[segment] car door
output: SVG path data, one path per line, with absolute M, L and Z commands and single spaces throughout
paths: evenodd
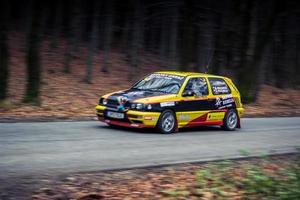
M 206 115 L 209 110 L 213 109 L 213 105 L 208 97 L 209 94 L 208 81 L 205 77 L 201 76 L 193 76 L 188 79 L 184 89 L 181 94 L 181 100 L 177 108 L 178 109 L 176 113 L 178 121 L 179 128 L 181 127 L 198 125 L 205 124 L 206 119 Z
M 219 77 L 208 77 L 208 82 L 210 86 L 211 90 L 211 94 L 210 92 L 209 98 L 212 104 L 212 110 L 213 111 L 208 114 L 207 121 L 223 121 L 225 114 L 228 109 L 235 108 L 235 102 L 233 96 L 232 96 L 230 87 L 229 87 L 224 79 Z

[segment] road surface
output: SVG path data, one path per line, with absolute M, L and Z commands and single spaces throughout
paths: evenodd
M 227 158 L 237 158 L 241 156 L 241 152 L 247 152 L 251 155 L 259 155 L 294 152 L 300 144 L 300 117 L 292 118 L 256 118 L 242 119 L 242 129 L 232 132 L 224 131 L 218 128 L 207 128 L 187 129 L 171 135 L 156 134 L 153 130 L 143 131 L 137 131 L 125 129 L 114 129 L 96 121 L 84 122 L 48 122 L 26 123 L 0 123 L 0 199 L 27 199 L 43 179 L 48 179 L 63 174 L 113 169 L 149 166 L 178 163 L 203 161 Z
M 49 173 L 62 173 L 125 168 L 165 164 L 200 161 L 241 156 L 241 152 L 247 151 L 252 155 L 260 155 L 268 153 L 277 153 L 295 151 L 295 147 L 300 146 L 300 117 L 292 118 L 256 118 L 242 119 L 242 129 L 232 132 L 224 131 L 217 128 L 195 129 L 187 129 L 172 135 L 155 134 L 153 130 L 145 132 L 139 131 L 133 131 L 126 129 L 114 129 L 109 127 L 102 123 L 96 121 L 84 122 L 66 122 L 12 123 L 0 123 L 0 176 L 40 174 Z

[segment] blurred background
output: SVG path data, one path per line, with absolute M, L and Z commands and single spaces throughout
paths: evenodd
M 299 93 L 300 73 L 300 3 L 296 0 L 242 0 L 203 0 L 155 0 L 151 1 L 141 0 L 54 0 L 50 1 L 28 0 L 1 0 L 0 4 L 0 114 L 1 118 L 26 116 L 35 117 L 47 116 L 63 118 L 92 116 L 100 95 L 105 93 L 130 87 L 134 82 L 150 72 L 161 70 L 174 70 L 210 73 L 231 77 L 241 91 L 244 103 L 250 103 L 248 113 L 267 115 L 275 111 L 279 111 L 287 115 L 300 113 L 300 97 Z

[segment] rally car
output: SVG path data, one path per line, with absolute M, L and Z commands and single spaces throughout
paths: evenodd
M 149 75 L 136 83 L 129 89 L 107 94 L 100 98 L 99 103 L 96 107 L 96 113 L 99 120 L 111 125 L 140 128 L 156 128 L 163 133 L 171 133 L 176 132 L 179 128 L 199 126 L 220 126 L 226 130 L 234 130 L 241 127 L 240 118 L 244 111 L 239 91 L 230 79 L 225 77 L 200 73 L 186 72 L 161 71 Z

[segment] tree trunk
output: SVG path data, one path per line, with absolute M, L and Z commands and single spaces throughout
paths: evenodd
M 258 66 L 264 52 L 266 46 L 269 42 L 271 37 L 271 33 L 273 29 L 277 16 L 278 17 L 280 6 L 276 0 L 274 4 L 270 3 L 270 7 L 271 13 L 267 17 L 261 29 L 258 33 L 256 41 L 254 47 L 248 46 L 247 52 L 253 52 L 252 56 L 246 55 L 246 62 L 243 68 L 240 73 L 239 77 L 240 89 L 245 102 L 255 101 L 256 96 L 257 84 L 257 80 Z
M 9 59 L 8 40 L 7 36 L 8 28 L 7 26 L 8 22 L 8 9 L 7 0 L 5 0 L 1 2 L 0 15 L 0 101 L 6 99 L 7 97 L 8 86 L 9 74 Z
M 55 12 L 53 26 L 53 30 L 51 38 L 50 48 L 53 50 L 57 48 L 58 44 L 58 39 L 60 38 L 62 22 L 63 8 L 63 1 L 57 0 L 55 2 L 56 9 L 55 7 Z
M 300 64 L 300 28 L 298 25 L 296 28 L 297 33 L 295 37 L 296 37 L 296 44 L 295 42 L 296 47 L 294 48 L 296 48 L 295 55 L 295 61 L 294 68 L 293 79 L 295 84 L 294 87 L 297 88 L 300 86 L 300 66 L 299 68 Z M 298 23 L 300 20 L 300 16 L 298 15 L 296 19 L 297 19 Z
M 162 16 L 160 22 L 161 27 L 160 28 L 160 32 L 159 51 L 161 63 L 162 67 L 167 67 L 167 64 L 166 59 L 167 61 L 168 44 L 169 26 L 167 18 L 165 14 L 163 15 Z M 165 9 L 167 8 L 163 8 L 163 11 L 167 10 Z
M 22 21 L 22 26 L 23 26 L 21 43 L 20 45 L 22 53 L 28 51 L 26 50 L 27 48 L 29 35 L 31 24 L 32 19 L 31 18 L 32 0 L 28 0 L 27 2 L 26 0 L 24 7 L 26 8 L 23 10 L 24 14 Z
M 26 103 L 33 103 L 37 105 L 41 104 L 40 103 L 40 98 L 39 93 L 40 95 L 41 72 L 40 49 L 40 42 L 41 36 L 40 32 L 41 26 L 40 22 L 41 18 L 41 10 L 42 8 L 38 1 L 34 1 L 33 3 L 32 16 L 32 20 L 28 43 L 27 56 L 26 54 L 27 70 L 27 79 L 26 92 L 23 101 Z
M 106 6 L 105 11 L 106 9 L 105 20 L 104 32 L 104 36 L 103 59 L 102 67 L 101 71 L 104 72 L 108 72 L 109 66 L 109 58 L 112 40 L 113 32 L 113 0 L 112 0 L 105 2 Z
M 285 88 L 288 86 L 289 78 L 288 74 L 288 70 L 290 66 L 286 65 L 286 50 L 287 52 L 286 43 L 285 31 L 286 29 L 286 18 L 285 16 L 280 18 L 277 22 L 275 38 L 276 44 L 276 55 L 275 55 L 278 60 L 275 64 L 275 74 L 276 78 L 275 81 L 276 87 L 281 88 Z
M 179 18 L 179 7 L 180 3 L 179 0 L 174 0 L 174 4 L 170 9 L 170 16 L 169 16 L 171 20 L 170 22 L 171 26 L 170 31 L 171 29 L 171 33 L 169 37 L 169 43 L 170 47 L 169 52 L 169 68 L 176 69 L 178 69 L 178 34 L 179 24 L 178 26 Z
M 99 17 L 100 1 L 98 1 L 96 0 L 95 3 L 93 11 L 93 20 L 91 34 L 89 38 L 88 53 L 86 69 L 86 75 L 84 80 L 85 82 L 90 84 L 92 83 L 93 73 L 94 63 L 93 65 L 94 59 L 94 55 L 98 45 L 98 41 L 99 25 Z
M 128 55 L 128 51 L 127 49 L 130 43 L 129 44 L 130 36 L 130 30 L 131 32 L 130 27 L 131 27 L 130 24 L 131 23 L 130 18 L 127 13 L 123 27 L 122 40 L 121 44 L 122 43 L 121 47 L 122 47 L 121 51 L 125 54 L 127 55 L 125 56 L 130 56 Z
M 79 28 L 76 28 L 80 26 L 79 21 L 79 9 L 78 11 L 79 4 L 79 0 L 74 0 L 70 6 L 71 11 L 69 19 L 69 26 L 67 30 L 67 40 L 65 56 L 64 67 L 63 72 L 66 73 L 71 73 L 71 63 L 75 53 L 77 47 L 78 40 L 77 42 L 78 37 L 76 37 L 78 29 Z
M 140 52 L 142 50 L 143 42 L 144 22 L 143 24 L 144 18 L 144 6 L 142 0 L 135 0 L 134 3 L 134 7 L 133 26 L 131 41 L 132 42 L 131 47 L 131 57 L 130 55 L 132 69 L 130 69 L 129 78 L 130 80 L 133 76 L 137 76 L 139 73 Z
M 213 28 L 214 24 L 214 19 L 212 14 L 207 12 L 203 14 L 202 14 L 200 19 L 203 18 L 203 21 L 201 24 L 197 24 L 197 60 L 196 58 L 197 65 L 196 70 L 201 72 L 204 73 L 208 73 L 210 69 L 211 60 L 213 59 L 215 48 L 214 43 L 215 45 L 215 33 Z M 199 22 L 202 21 L 202 20 L 199 20 Z

